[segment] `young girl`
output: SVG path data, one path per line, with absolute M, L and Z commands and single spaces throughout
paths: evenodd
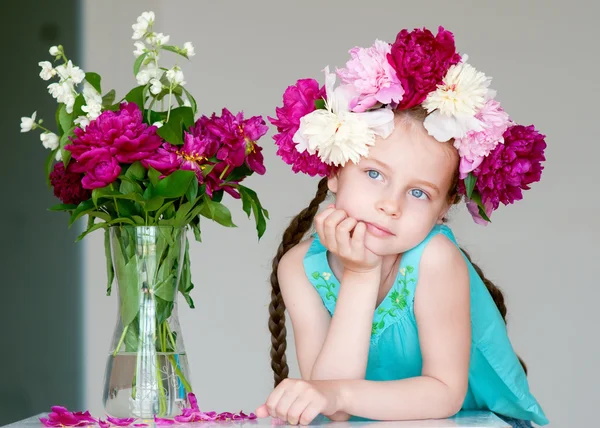
M 505 326 L 506 309 L 502 294 L 460 248 L 445 220 L 451 206 L 464 199 L 476 223 L 487 224 L 495 208 L 522 198 L 521 191 L 540 179 L 546 143 L 534 127 L 515 124 L 501 107 L 487 77 L 455 52 L 453 34 L 440 27 L 436 36 L 426 29 L 402 30 L 392 45 L 378 40 L 371 48 L 352 48 L 350 61 L 336 73 L 342 83 L 334 89 L 336 75 L 325 69 L 325 89 L 312 79 L 302 79 L 285 91 L 283 107 L 277 109 L 278 119 L 269 118 L 277 128 L 278 153 L 295 171 L 322 176 L 314 200 L 289 224 L 273 263 L 269 328 L 272 334 L 272 365 L 275 375 L 275 389 L 257 411 L 259 417 L 273 416 L 294 424 L 309 424 L 319 413 L 337 421 L 356 417 L 377 420 L 407 420 L 451 417 L 462 409 L 489 409 L 517 428 L 549 423 L 540 406 L 529 390 L 525 366 L 512 349 Z M 285 312 L 287 308 L 293 327 L 301 379 L 287 379 Z M 329 190 L 335 195 L 335 202 L 315 216 Z M 303 241 L 314 220 L 316 234 Z

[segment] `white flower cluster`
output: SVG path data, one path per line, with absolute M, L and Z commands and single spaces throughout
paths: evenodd
M 52 46 L 48 52 L 57 59 L 62 57 L 66 62 L 54 68 L 50 61 L 42 61 L 37 64 L 41 67 L 40 77 L 46 81 L 58 75 L 60 81 L 52 83 L 48 86 L 49 93 L 60 103 L 65 104 L 67 113 L 72 113 L 75 100 L 78 94 L 75 89 L 75 86 L 81 83 L 85 78 L 85 72 L 78 67 L 73 65 L 71 60 L 66 60 L 62 46 Z
M 133 32 L 132 39 L 137 41 L 134 44 L 134 56 L 141 62 L 139 70 L 136 75 L 137 84 L 143 85 L 150 84 L 149 90 L 152 95 L 157 96 L 164 91 L 170 94 L 176 87 L 185 85 L 184 75 L 179 66 L 176 65 L 166 71 L 158 66 L 159 52 L 161 49 L 168 50 L 189 58 L 195 55 L 194 47 L 191 42 L 185 42 L 182 48 L 167 45 L 171 36 L 160 33 L 153 32 L 153 27 L 155 20 L 155 15 L 152 11 L 144 12 L 137 18 L 137 22 L 132 25 Z

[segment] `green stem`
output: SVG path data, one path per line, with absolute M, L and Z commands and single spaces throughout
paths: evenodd
M 113 200 L 115 205 L 115 209 L 119 218 L 121 217 L 119 211 L 117 202 L 116 198 L 113 197 Z M 116 190 L 113 183 L 111 183 L 110 188 L 111 186 L 111 190 Z
M 124 329 L 116 348 L 115 349 L 113 353 L 113 357 L 116 357 L 116 355 L 121 347 L 125 337 L 128 330 L 129 325 L 126 325 Z
M 174 355 L 170 355 L 169 358 L 177 374 L 184 386 L 184 389 L 188 392 L 192 392 L 191 386 L 180 369 L 178 364 L 174 357 Z M 174 353 L 178 354 L 176 348 L 175 340 L 166 321 L 165 322 L 166 331 L 170 340 Z
M 173 83 L 170 83 L 169 88 L 169 104 L 167 113 L 167 117 L 165 122 L 168 122 L 170 117 L 170 113 L 172 105 L 172 97 Z
M 183 385 L 186 392 L 192 392 L 192 390 L 191 386 L 180 369 L 173 355 L 170 355 L 169 358 L 173 366 Z

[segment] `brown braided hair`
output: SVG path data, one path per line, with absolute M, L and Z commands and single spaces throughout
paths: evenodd
M 272 272 L 270 278 L 272 288 L 269 309 L 270 316 L 268 324 L 271 335 L 271 367 L 274 373 L 274 388 L 283 380 L 288 377 L 289 371 L 285 354 L 287 346 L 285 320 L 285 304 L 282 297 L 277 274 L 279 263 L 282 257 L 292 248 L 302 240 L 307 231 L 311 228 L 313 220 L 321 203 L 325 200 L 328 192 L 327 178 L 322 178 L 319 183 L 317 191 L 309 206 L 300 212 L 291 222 L 283 234 L 283 238 L 272 263 Z

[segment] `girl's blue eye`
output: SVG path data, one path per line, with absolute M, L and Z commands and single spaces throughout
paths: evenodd
M 369 170 L 368 173 L 369 177 L 373 179 L 377 179 L 381 176 L 379 172 L 374 170 Z
M 410 194 L 414 197 L 418 199 L 427 199 L 428 197 L 422 190 L 418 189 L 412 189 L 410 192 Z

